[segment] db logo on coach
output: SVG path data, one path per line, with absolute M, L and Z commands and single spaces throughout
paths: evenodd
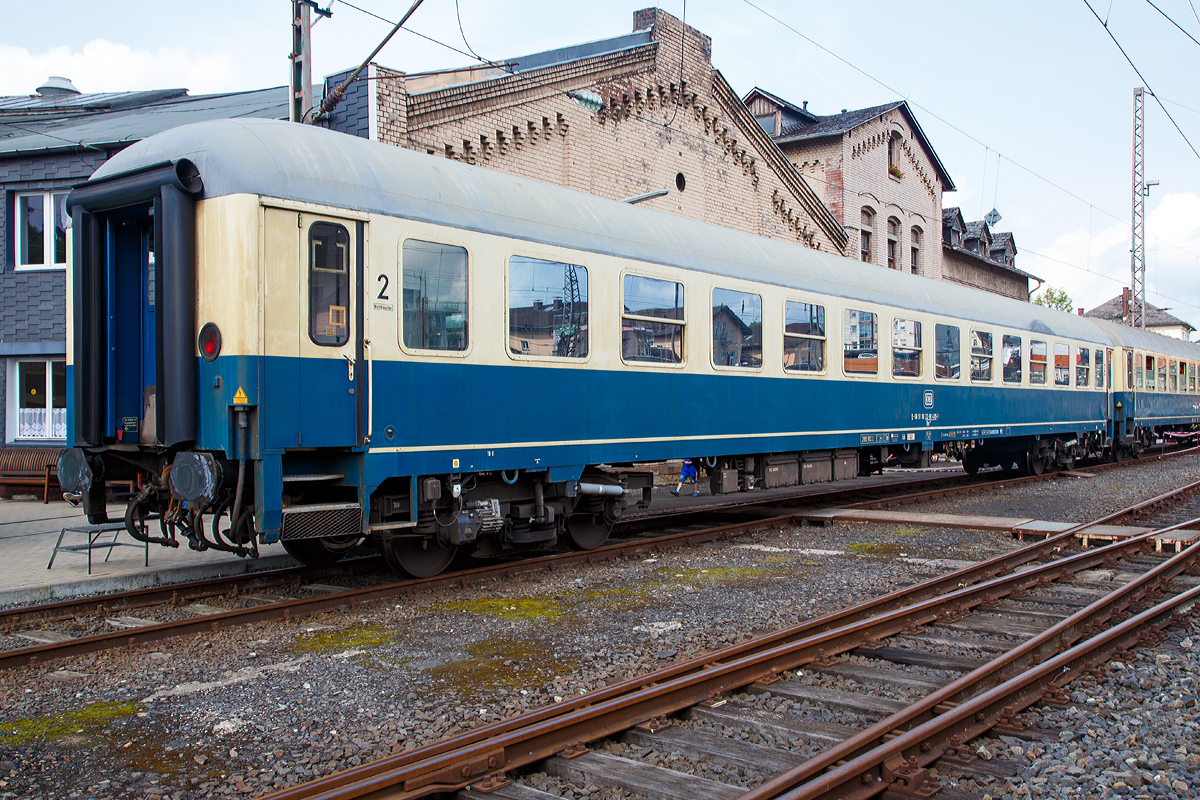
M 925 390 L 923 398 L 924 404 L 924 408 L 928 409 L 932 409 L 934 406 L 934 394 L 932 390 Z

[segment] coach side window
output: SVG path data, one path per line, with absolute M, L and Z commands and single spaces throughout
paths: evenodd
M 1002 380 L 1007 383 L 1021 383 L 1022 377 L 1022 356 L 1021 351 L 1022 341 L 1020 337 L 1005 335 L 1002 338 Z
M 1177 360 L 1170 360 L 1168 374 L 1169 372 L 1169 384 L 1170 388 L 1169 391 L 1174 392 L 1178 392 L 1177 377 Z
M 849 374 L 876 374 L 878 370 L 878 344 L 877 315 L 870 312 L 847 309 L 844 314 L 843 346 L 844 350 L 843 357 L 844 371 Z
M 894 377 L 921 377 L 921 360 L 922 338 L 921 323 L 917 321 L 898 318 L 893 318 L 892 346 L 892 372 Z
M 1076 353 L 1076 386 L 1085 388 L 1089 386 L 1089 377 L 1091 356 L 1089 348 L 1077 348 Z
M 1196 392 L 1196 364 L 1189 364 L 1188 379 L 1188 391 L 1193 393 Z
M 1054 373 L 1055 385 L 1062 386 L 1068 386 L 1070 383 L 1070 349 L 1068 345 L 1061 343 L 1054 344 Z
M 509 335 L 510 352 L 518 355 L 553 356 L 571 358 L 586 358 L 588 354 L 588 279 L 586 267 L 520 256 L 509 258 L 508 293 Z
M 1105 374 L 1104 353 L 1103 348 L 1096 348 L 1094 355 L 1095 371 L 1095 387 L 1103 390 L 1105 381 Z
M 1030 363 L 1029 368 L 1031 385 L 1045 385 L 1047 381 L 1047 359 L 1048 351 L 1046 342 L 1032 340 L 1030 347 Z
M 349 271 L 350 236 L 344 226 L 326 222 L 317 222 L 310 227 L 309 246 L 310 263 L 309 294 L 310 337 L 314 343 L 324 346 L 342 346 L 349 340 L 347 313 L 350 294 Z
M 935 324 L 935 378 L 941 379 L 956 380 L 960 377 L 960 333 L 958 327 L 940 324 Z
M 681 283 L 626 274 L 623 283 L 622 358 L 626 361 L 676 364 L 682 362 L 683 334 L 685 321 L 684 288 Z
M 1144 370 L 1142 357 L 1139 355 L 1136 361 L 1135 373 L 1136 381 L 1135 385 L 1137 389 L 1142 389 L 1144 385 L 1143 376 L 1143 372 Z M 1151 382 L 1153 379 L 1153 373 L 1151 373 L 1150 378 Z
M 1152 356 L 1145 356 L 1145 372 L 1146 388 L 1149 390 L 1153 390 L 1156 388 L 1155 383 L 1155 358 Z
M 825 308 L 820 305 L 787 301 L 785 306 L 784 353 L 784 371 L 802 371 L 819 372 L 824 369 L 825 341 Z
M 712 357 L 714 365 L 753 368 L 762 367 L 762 304 L 760 295 L 733 290 L 714 288 L 712 295 Z
M 1158 367 L 1158 379 L 1157 384 L 1159 391 L 1168 391 L 1167 386 L 1167 359 L 1159 357 L 1157 361 Z
M 468 347 L 468 253 L 463 247 L 410 239 L 403 242 L 402 256 L 403 288 L 402 333 L 404 346 L 411 349 L 461 351 Z
M 971 335 L 972 339 L 971 348 L 971 381 L 992 382 L 992 362 L 993 350 L 992 333 L 972 330 Z

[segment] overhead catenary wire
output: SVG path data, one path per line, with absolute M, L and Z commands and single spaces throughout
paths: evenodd
M 1181 32 L 1199 46 L 1200 42 L 1180 25 L 1157 5 L 1151 0 L 1147 0 L 1148 4 L 1161 14 L 1164 18 L 1177 28 Z

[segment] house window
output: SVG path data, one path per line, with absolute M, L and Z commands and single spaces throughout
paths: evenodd
M 623 280 L 622 357 L 626 362 L 647 362 L 677 364 L 682 362 L 683 334 L 685 321 L 684 288 L 682 283 L 633 275 L 625 275 Z
M 844 349 L 844 371 L 849 374 L 877 374 L 878 368 L 877 315 L 870 312 L 847 309 L 844 313 L 843 345 Z
M 893 370 L 893 376 L 898 377 L 919 378 L 921 374 L 921 350 L 922 346 L 921 325 L 919 321 L 897 318 L 893 318 L 893 340 L 892 344 Z
M 553 356 L 568 358 L 586 358 L 588 354 L 588 299 L 587 270 L 582 266 L 513 255 L 509 261 L 508 300 L 509 310 L 509 345 L 511 353 L 519 355 Z
M 910 234 L 911 239 L 910 254 L 910 269 L 911 273 L 917 275 L 921 274 L 921 262 L 922 230 L 917 227 L 912 227 Z
M 1047 364 L 1048 352 L 1047 343 L 1043 341 L 1031 340 L 1029 369 L 1031 385 L 1045 385 L 1047 376 Z
M 899 268 L 898 258 L 899 256 L 899 235 L 900 225 L 899 221 L 893 218 L 889 218 L 887 225 L 887 233 L 888 237 L 887 246 L 887 265 L 889 269 L 895 269 Z
M 713 323 L 712 354 L 713 364 L 719 366 L 758 368 L 762 363 L 762 303 L 760 295 L 726 289 L 714 288 L 712 296 L 712 315 Z
M 861 213 L 861 218 L 860 257 L 863 262 L 872 263 L 872 236 L 874 225 L 874 213 L 868 209 L 864 208 Z
M 988 332 L 971 330 L 971 380 L 975 382 L 985 382 L 990 383 L 992 379 L 992 365 L 993 347 L 992 334 Z
M 960 376 L 960 332 L 958 327 L 941 324 L 935 324 L 935 379 L 957 380 Z
M 65 440 L 67 423 L 66 398 L 66 372 L 64 360 L 14 360 L 10 362 L 9 371 L 10 386 L 15 384 L 17 392 L 9 394 L 8 436 L 10 441 L 21 440 Z
M 411 239 L 403 242 L 401 257 L 403 279 L 402 328 L 402 343 L 408 349 L 448 351 L 464 351 L 468 345 L 468 278 L 469 263 L 467 251 L 463 247 Z
M 888 170 L 890 175 L 897 178 L 903 178 L 903 173 L 901 170 L 901 144 L 902 138 L 899 133 L 894 131 L 889 135 L 888 154 Z
M 69 219 L 66 213 L 66 192 L 17 193 L 15 200 L 17 223 L 14 227 L 16 256 L 15 263 L 16 268 L 61 268 L 66 266 L 66 231 Z
M 825 308 L 820 305 L 787 301 L 785 305 L 784 356 L 784 371 L 798 371 L 821 372 L 824 367 L 825 337 Z

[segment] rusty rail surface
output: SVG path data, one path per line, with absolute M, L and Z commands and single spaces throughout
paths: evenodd
M 1142 553 L 1154 536 L 1182 528 L 1185 523 L 1149 532 L 1014 573 L 1013 569 L 1037 558 L 1052 555 L 1061 541 L 1078 531 L 1129 513 L 1129 508 L 1083 524 L 1028 547 L 779 632 L 513 718 L 269 795 L 274 800 L 342 800 L 360 797 L 416 798 L 461 788 L 495 773 L 529 765 L 570 747 L 610 736 L 637 724 L 678 711 L 715 696 L 858 647 L 873 648 L 888 636 L 917 630 L 925 623 L 961 618 L 967 610 L 1096 566 L 1115 564 L 1118 556 Z M 1199 486 L 1199 481 L 1131 507 L 1145 507 Z

